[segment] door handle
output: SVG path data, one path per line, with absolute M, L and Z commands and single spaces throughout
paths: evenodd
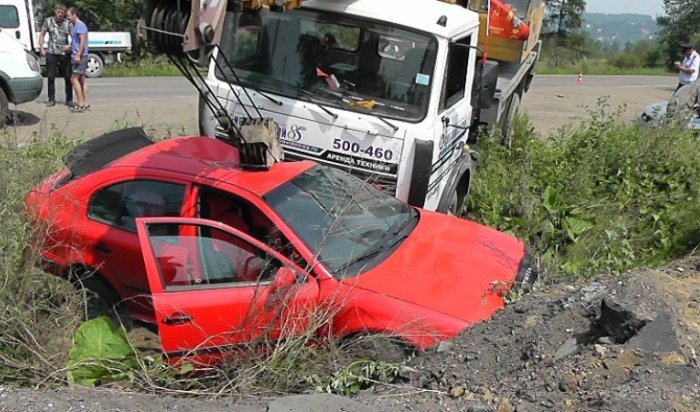
M 19 39 L 17 40 L 21 39 L 21 33 L 18 29 L 15 33 L 16 37 L 16 39 Z
M 179 312 L 163 319 L 163 323 L 167 325 L 175 325 L 187 323 L 191 322 L 193 318 L 189 315 L 185 313 Z
M 111 249 L 106 245 L 104 243 L 98 242 L 100 243 L 96 243 L 93 247 L 93 249 L 106 253 L 111 253 Z

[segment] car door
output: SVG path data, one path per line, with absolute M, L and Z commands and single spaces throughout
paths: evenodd
M 206 363 L 225 356 L 236 350 L 251 348 L 260 343 L 298 336 L 315 327 L 309 320 L 317 305 L 319 290 L 316 280 L 293 263 L 255 239 L 219 222 L 194 218 L 139 218 L 137 222 L 137 230 L 143 254 L 163 351 L 170 359 L 189 358 Z
M 111 182 L 96 189 L 90 196 L 86 212 L 87 218 L 78 229 L 85 243 L 84 248 L 89 249 L 94 259 L 93 267 L 104 275 L 122 298 L 135 318 L 146 321 L 153 321 L 153 314 L 149 296 L 150 292 L 136 231 L 135 218 L 141 216 L 179 216 L 187 206 L 184 200 L 188 188 L 187 184 L 148 177 Z M 160 205 L 153 205 L 156 199 L 160 201 Z

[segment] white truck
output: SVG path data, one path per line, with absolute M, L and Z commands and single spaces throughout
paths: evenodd
M 0 0 L 0 28 L 13 33 L 16 39 L 23 43 L 25 47 L 38 53 L 40 48 L 39 37 L 42 21 L 35 19 L 34 8 L 31 0 Z M 131 50 L 131 36 L 129 32 L 108 32 L 90 31 L 88 41 L 89 50 L 87 76 L 92 78 L 101 76 L 104 69 L 105 64 L 112 64 L 121 59 L 121 53 Z M 48 42 L 48 35 L 43 41 Z M 40 64 L 45 64 L 43 57 Z
M 222 2 L 192 0 L 193 18 L 188 22 L 162 2 L 148 10 L 144 20 L 149 27 L 149 37 L 173 51 L 180 43 L 164 32 L 182 32 L 186 49 L 200 38 L 202 43 L 217 43 L 200 100 L 200 133 L 225 139 L 225 131 L 219 121 L 223 115 L 206 103 L 216 97 L 235 122 L 252 117 L 272 118 L 277 122 L 286 160 L 309 159 L 348 170 L 379 185 L 410 204 L 432 210 L 460 214 L 474 174 L 476 156 L 472 148 L 481 125 L 500 127 L 505 141 L 509 140 L 512 120 L 532 78 L 539 51 L 539 36 L 544 9 L 542 0 L 522 1 L 475 0 L 459 5 L 453 0 L 345 0 L 269 1 L 270 7 L 251 7 L 262 1 Z M 508 30 L 528 24 L 518 40 L 493 36 L 495 29 L 504 32 L 503 21 L 514 23 Z M 288 8 L 283 14 L 274 9 Z

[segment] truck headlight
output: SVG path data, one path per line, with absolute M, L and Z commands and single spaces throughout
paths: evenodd
M 25 51 L 26 55 L 26 60 L 28 65 L 31 70 L 36 72 L 40 72 L 40 67 L 38 59 L 31 53 L 27 51 Z

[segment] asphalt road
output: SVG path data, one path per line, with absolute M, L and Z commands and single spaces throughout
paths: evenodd
M 141 125 L 156 135 L 176 135 L 197 133 L 197 99 L 195 89 L 182 77 L 156 77 L 152 78 L 105 78 L 88 80 L 91 111 L 84 113 L 70 113 L 65 106 L 59 105 L 46 109 L 46 85 L 40 98 L 34 102 L 18 106 L 15 111 L 19 121 L 8 129 L 19 137 L 44 136 L 52 130 L 57 130 L 70 136 L 93 136 L 111 130 L 129 125 Z M 577 84 L 575 76 L 541 75 L 536 77 L 529 92 L 525 95 L 522 110 L 529 115 L 536 130 L 545 133 L 569 123 L 588 118 L 586 107 L 595 108 L 599 97 L 609 96 L 608 102 L 613 109 L 624 104 L 623 119 L 633 120 L 647 104 L 667 99 L 675 87 L 677 81 L 675 76 L 585 76 L 583 84 Z M 63 84 L 61 79 L 56 79 L 57 101 L 63 102 Z

